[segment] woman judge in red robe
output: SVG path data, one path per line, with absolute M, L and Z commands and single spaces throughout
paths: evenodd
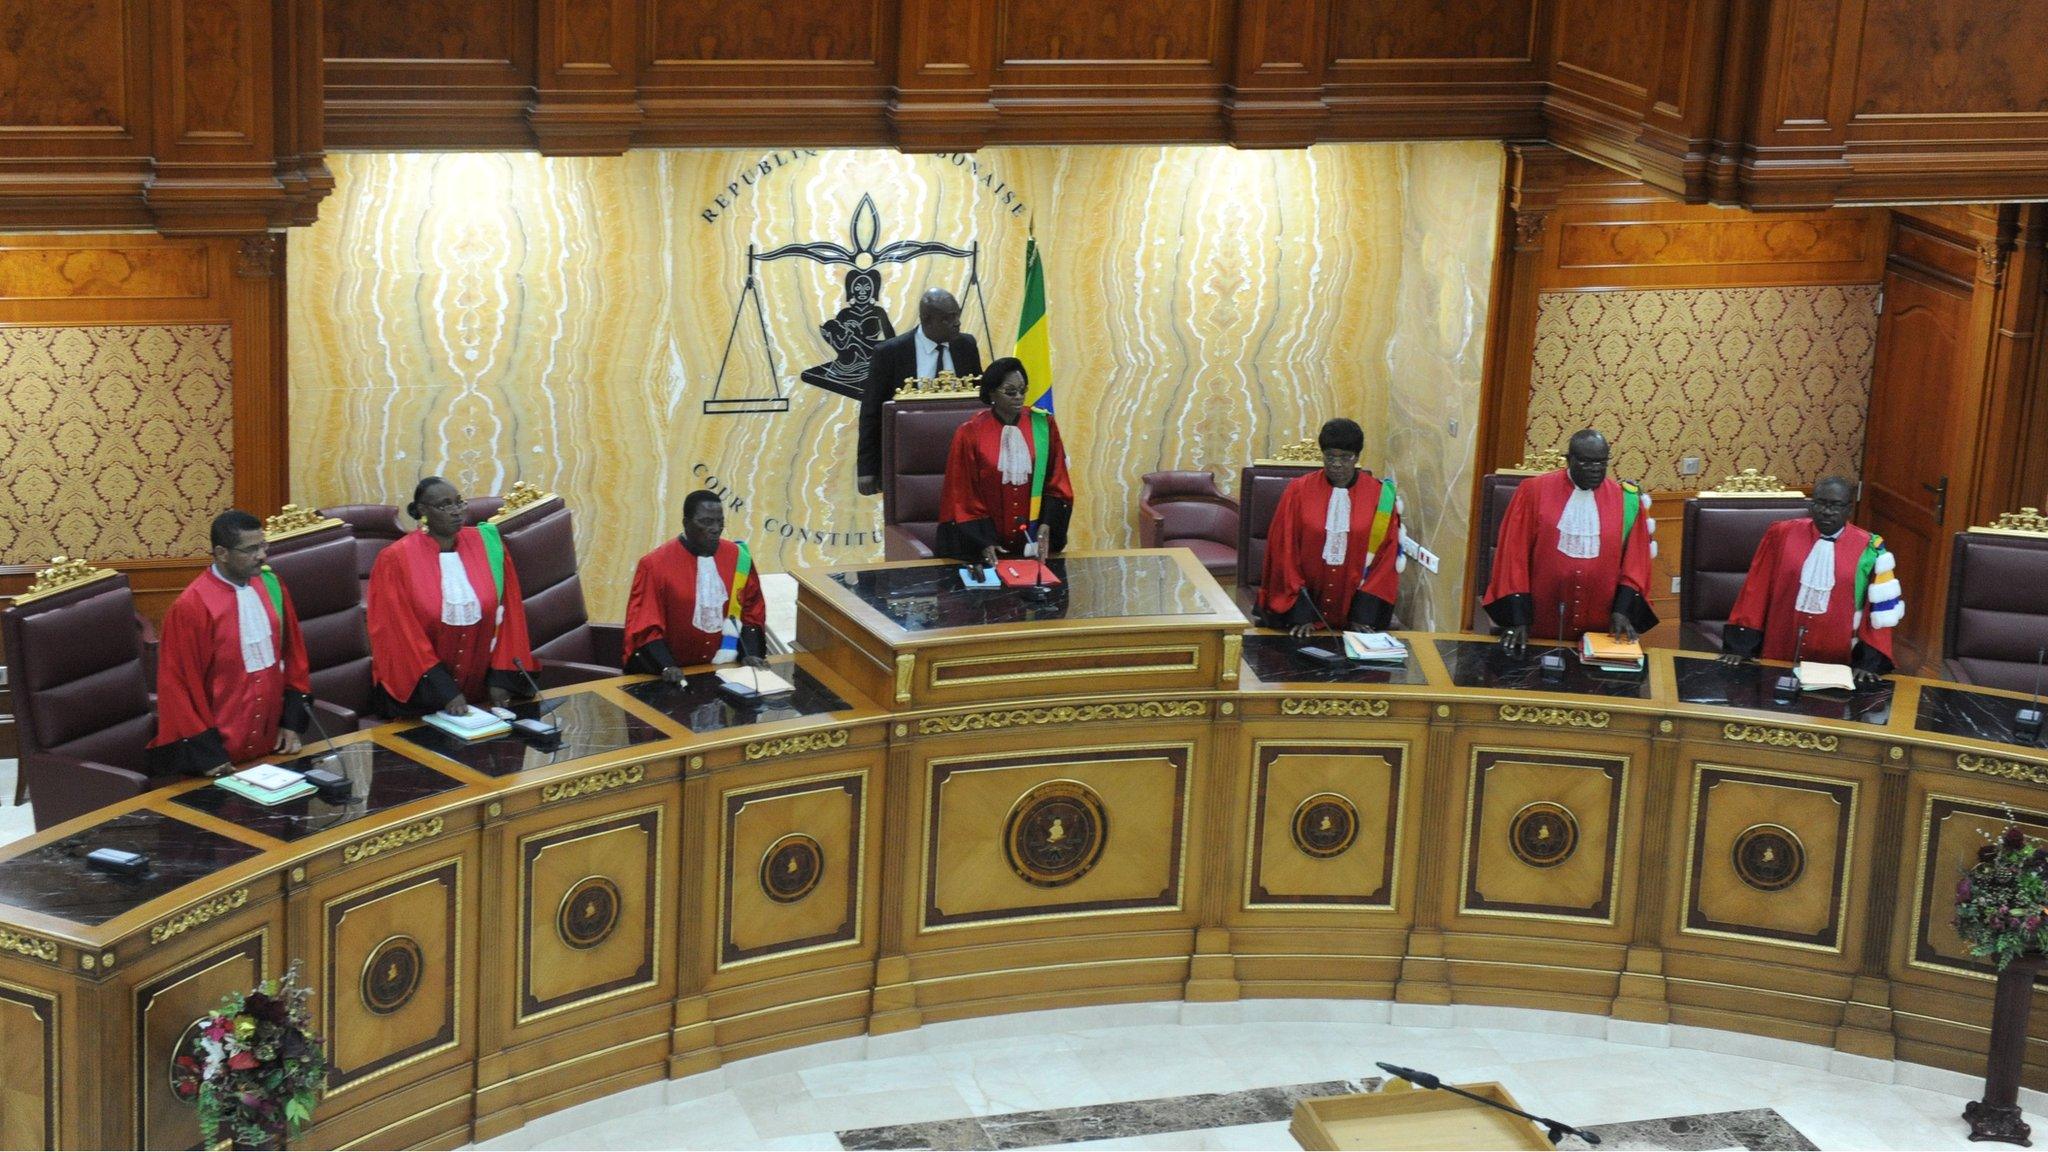
M 1893 669 L 1892 629 L 1903 619 L 1905 608 L 1893 558 L 1880 537 L 1848 522 L 1855 503 L 1855 482 L 1832 475 L 1816 483 L 1807 518 L 1773 522 L 1765 532 L 1723 632 L 1723 662 L 1733 665 L 1758 657 L 1784 661 L 1805 660 L 1850 665 L 1855 681 L 1869 685 Z
M 688 494 L 683 505 L 684 531 L 641 558 L 633 575 L 625 622 L 625 672 L 655 674 L 674 684 L 683 682 L 685 667 L 712 662 L 726 663 L 742 656 L 749 666 L 765 667 L 765 602 L 745 544 L 721 539 L 726 520 L 718 496 L 707 489 Z
M 1026 412 L 1027 373 L 1019 360 L 1009 356 L 993 362 L 981 377 L 980 398 L 989 408 L 969 418 L 955 432 L 943 480 L 937 537 L 938 553 L 973 565 L 992 566 L 1001 555 L 1034 555 L 1042 544 L 1047 556 L 1063 552 L 1074 503 L 1060 431 L 1050 413 L 1035 409 Z
M 437 476 L 420 480 L 407 511 L 422 527 L 379 553 L 370 575 L 368 615 L 376 704 L 387 716 L 420 715 L 440 709 L 461 716 L 473 701 L 500 705 L 515 695 L 531 695 L 537 663 L 532 654 L 516 570 L 504 554 L 494 526 L 464 527 L 466 502 L 451 484 Z
M 1384 629 L 1390 620 L 1405 562 L 1401 547 L 1401 505 L 1392 480 L 1382 481 L 1357 467 L 1363 443 L 1362 428 L 1352 420 L 1339 418 L 1325 422 L 1317 436 L 1325 466 L 1290 482 L 1276 507 L 1269 531 L 1258 608 L 1262 626 L 1287 629 L 1293 636 L 1307 636 L 1319 622 L 1331 628 Z
M 158 657 L 158 727 L 144 758 L 151 775 L 207 774 L 270 754 L 296 752 L 311 716 L 308 658 L 291 597 L 266 566 L 266 541 L 260 520 L 243 510 L 229 510 L 215 519 L 210 530 L 214 563 L 180 594 L 165 616 Z

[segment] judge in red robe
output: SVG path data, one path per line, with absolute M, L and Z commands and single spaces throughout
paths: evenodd
M 495 535 L 495 527 L 465 527 L 466 501 L 446 480 L 430 476 L 419 483 L 407 511 L 422 527 L 380 552 L 373 566 L 369 583 L 368 619 L 375 701 L 380 711 L 389 716 L 420 715 L 442 709 L 460 716 L 474 703 L 500 705 L 514 696 L 532 695 L 538 662 L 532 654 L 516 570 L 499 548 L 502 598 L 484 531 Z
M 1317 438 L 1325 462 L 1322 469 L 1296 478 L 1284 489 L 1269 529 L 1257 610 L 1261 626 L 1286 629 L 1296 636 L 1305 636 L 1320 623 L 1333 628 L 1382 629 L 1388 624 L 1399 589 L 1399 573 L 1406 569 L 1401 547 L 1401 505 L 1392 480 L 1382 481 L 1356 467 L 1364 436 L 1358 423 L 1341 417 L 1324 423 Z
M 625 672 L 659 675 L 674 684 L 684 680 L 684 667 L 743 658 L 751 666 L 765 666 L 765 606 L 758 573 L 741 563 L 743 544 L 723 540 L 724 514 L 717 495 L 707 489 L 689 493 L 683 504 L 684 529 L 680 537 L 668 540 L 640 559 L 634 572 L 626 613 Z M 737 617 L 731 611 L 734 586 L 739 588 Z
M 1647 599 L 1655 548 L 1650 496 L 1633 486 L 1607 477 L 1610 448 L 1602 433 L 1589 429 L 1574 434 L 1567 448 L 1567 468 L 1527 479 L 1517 488 L 1504 515 L 1483 605 L 1501 632 L 1501 645 L 1511 655 L 1521 655 L 1529 636 L 1575 641 L 1586 632 L 1605 629 L 1617 639 L 1634 639 L 1658 623 Z M 1564 614 L 1564 635 L 1558 633 L 1561 606 Z
M 262 523 L 246 511 L 232 510 L 217 517 L 210 528 L 214 564 L 187 587 L 169 608 L 159 636 L 157 731 L 146 752 L 146 766 L 153 775 L 207 774 L 270 754 L 296 752 L 309 721 L 311 703 L 307 656 L 291 597 L 268 571 Z
M 1074 497 L 1059 429 L 1049 413 L 1025 412 L 1027 377 L 1023 364 L 1011 356 L 995 361 L 981 377 L 980 396 L 989 408 L 966 421 L 955 431 L 943 481 L 937 538 L 938 553 L 970 564 L 993 565 L 1001 555 L 1033 555 L 1040 539 L 1045 540 L 1047 556 L 1064 551 Z M 1041 426 L 1047 439 L 1042 494 L 1037 515 L 1032 514 L 1031 501 Z
M 1858 681 L 1868 683 L 1892 670 L 1892 629 L 1904 618 L 1903 594 L 1895 575 L 1895 561 L 1878 536 L 1847 522 L 1855 502 L 1855 484 L 1842 477 L 1826 477 L 1816 485 L 1807 518 L 1775 522 L 1765 532 L 1723 635 L 1723 661 L 1733 665 L 1758 656 L 1783 661 L 1802 659 L 1849 665 Z

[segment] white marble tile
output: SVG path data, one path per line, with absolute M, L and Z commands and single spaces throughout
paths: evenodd
M 856 1036 L 772 1052 L 724 1065 L 728 1083 L 736 1085 L 758 1081 L 762 1079 L 845 1062 L 863 1060 L 867 1050 L 867 1037 Z
M 1451 1027 L 1455 1017 L 1455 1007 L 1450 1005 L 1433 1005 L 1395 1002 L 1390 1007 L 1390 1021 L 1395 1025 L 1413 1027 L 1446 1028 Z
M 686 1103 L 723 1092 L 729 1087 L 725 1070 L 722 1066 L 709 1071 L 666 1081 L 665 1100 L 667 1104 L 674 1105 Z
M 1766 1037 L 1708 1029 L 1685 1025 L 1672 1025 L 1671 1030 L 1671 1047 L 1687 1048 L 1821 1069 L 1825 1069 L 1832 1050 L 1815 1045 L 1802 1044 Z
M 1889 1084 L 1894 1082 L 1896 1064 L 1892 1061 L 1875 1059 L 1838 1051 L 1831 1051 L 1827 1058 L 1826 1069 L 1836 1075 L 1866 1080 L 1876 1083 Z
M 1608 1019 L 1607 1023 L 1606 1039 L 1616 1043 L 1655 1048 L 1668 1048 L 1671 1042 L 1669 1025 L 1626 1020 Z
M 1289 1021 L 1382 1024 L 1389 1023 L 1394 1005 L 1388 1000 L 1313 1000 L 1284 999 L 1256 999 L 1240 1001 L 1244 1022 L 1272 1022 Z
M 1452 1027 L 1488 1029 L 1604 1038 L 1609 1018 L 1599 1016 L 1505 1007 L 1460 1004 L 1452 1006 Z

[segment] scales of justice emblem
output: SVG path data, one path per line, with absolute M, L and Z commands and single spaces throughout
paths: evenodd
M 818 324 L 818 333 L 831 352 L 830 358 L 800 370 L 798 380 L 857 402 L 864 387 L 874 346 L 898 333 L 882 304 L 883 266 L 901 266 L 927 257 L 966 260 L 968 277 L 961 295 L 964 304 L 970 297 L 980 313 L 983 344 L 989 327 L 978 273 L 980 244 L 976 240 L 963 247 L 936 240 L 896 240 L 881 244 L 882 221 L 871 194 L 863 193 L 852 213 L 845 244 L 827 240 L 791 243 L 761 252 L 749 243 L 745 260 L 743 289 L 735 307 L 711 396 L 702 403 L 706 415 L 785 412 L 791 405 L 762 301 L 760 265 L 794 258 L 845 269 L 843 303 L 836 313 Z M 726 389 L 728 370 L 741 377 L 745 370 L 733 364 L 734 346 L 750 302 L 770 375 L 766 388 L 748 388 L 742 379 L 732 395 Z

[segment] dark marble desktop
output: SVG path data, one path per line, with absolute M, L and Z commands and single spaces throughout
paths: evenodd
M 418 800 L 462 787 L 462 783 L 397 751 L 362 741 L 333 749 L 334 762 L 321 763 L 325 754 L 303 756 L 280 765 L 299 772 L 321 766 L 349 777 L 352 786 L 349 800 L 332 802 L 316 794 L 266 807 L 215 785 L 177 795 L 175 802 L 282 841 L 292 841 Z
M 1922 687 L 1916 720 L 1917 730 L 1977 739 L 2028 749 L 2048 747 L 2040 741 L 2024 741 L 2014 730 L 2014 713 L 2028 702 L 2023 699 L 1989 694 L 1958 687 L 1939 687 L 1929 684 Z
M 1047 565 L 1063 582 L 1037 593 L 1028 588 L 971 589 L 963 586 L 957 565 L 884 568 L 833 572 L 830 577 L 898 626 L 913 632 L 1050 619 L 1096 619 L 1205 614 L 1212 610 L 1199 585 L 1187 577 L 1172 557 L 1156 555 L 1055 557 Z
M 627 686 L 623 691 L 697 733 L 708 733 L 736 727 L 787 720 L 848 709 L 852 706 L 786 657 L 770 660 L 770 670 L 794 684 L 794 692 L 750 705 L 736 704 L 719 693 L 716 673 L 703 672 L 690 675 L 682 685 L 673 685 L 658 679 Z
M 528 739 L 515 732 L 484 740 L 468 742 L 425 724 L 398 732 L 399 738 L 495 778 L 603 754 L 668 738 L 665 733 L 592 691 L 542 701 L 542 705 L 560 703 L 547 715 L 561 727 L 559 737 L 543 740 Z M 521 717 L 531 717 L 539 710 L 535 703 L 529 702 L 510 706 Z
M 1424 685 L 1427 679 L 1411 649 L 1408 659 L 1403 665 L 1370 664 L 1362 662 L 1325 663 L 1300 654 L 1299 649 L 1306 645 L 1341 651 L 1341 637 L 1318 634 L 1306 640 L 1286 636 L 1248 635 L 1244 638 L 1244 658 L 1254 675 L 1268 683 L 1318 683 Z
M 1544 680 L 1538 660 L 1555 646 L 1531 643 L 1524 658 L 1517 660 L 1505 656 L 1496 641 L 1438 640 L 1437 645 L 1454 683 L 1459 687 L 1565 693 L 1641 699 L 1650 697 L 1647 673 L 1602 673 L 1582 665 L 1573 651 L 1567 650 L 1564 676 L 1556 682 Z
M 259 854 L 261 850 L 161 813 L 144 811 L 118 817 L 0 863 L 0 903 L 95 927 L 186 885 Z M 115 848 L 147 855 L 151 861 L 145 874 L 134 878 L 99 871 L 87 865 L 85 855 L 98 848 Z
M 1679 698 L 1684 703 L 1731 707 L 1806 717 L 1885 725 L 1890 719 L 1894 686 L 1889 680 L 1847 693 L 1837 691 L 1803 692 L 1786 704 L 1773 699 L 1774 684 L 1779 676 L 1789 674 L 1790 669 L 1751 663 L 1730 669 L 1711 657 L 1679 656 L 1673 658 Z

